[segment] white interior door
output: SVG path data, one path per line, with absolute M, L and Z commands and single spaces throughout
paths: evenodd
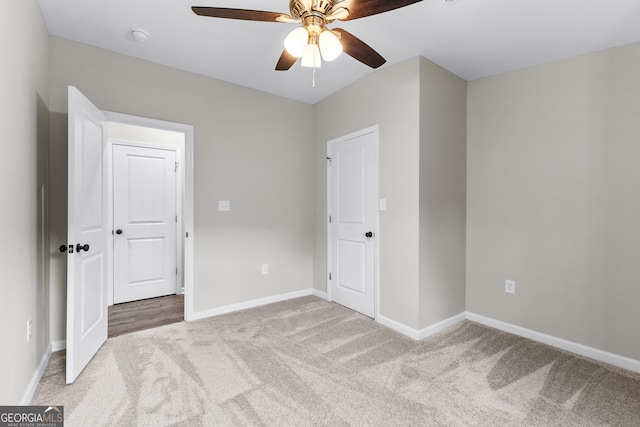
M 375 300 L 376 248 L 375 242 L 377 219 L 377 129 L 370 129 L 331 141 L 327 144 L 330 161 L 330 232 L 330 294 L 331 300 L 371 317 L 375 316 Z
M 66 383 L 72 383 L 107 339 L 108 320 L 107 315 L 107 250 L 108 226 L 106 210 L 108 190 L 107 183 L 107 150 L 106 117 L 79 91 L 71 85 L 68 89 L 68 245 L 67 258 L 67 330 L 66 353 Z
M 177 168 L 175 151 L 162 149 L 122 145 L 113 145 L 113 152 L 114 259 L 114 303 L 119 303 L 172 294 L 176 294 L 177 278 L 177 228 L 176 205 Z

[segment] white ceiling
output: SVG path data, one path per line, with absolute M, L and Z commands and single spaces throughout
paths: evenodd
M 56 36 L 309 103 L 314 103 L 369 73 L 374 71 L 344 53 L 334 62 L 324 62 L 316 74 L 316 86 L 312 88 L 312 69 L 301 67 L 298 62 L 288 71 L 275 71 L 274 67 L 283 49 L 283 40 L 296 24 L 242 21 L 197 16 L 189 8 L 194 5 L 239 8 L 288 13 L 288 0 L 39 0 L 50 33 Z M 424 0 L 419 3 L 387 13 L 345 22 L 336 21 L 328 27 L 341 27 L 357 36 L 379 52 L 388 61 L 383 67 L 420 55 L 468 80 L 532 66 L 564 58 L 640 41 L 640 0 L 456 0 L 452 2 L 441 0 Z M 146 43 L 134 42 L 130 35 L 131 28 L 142 28 L 151 35 Z

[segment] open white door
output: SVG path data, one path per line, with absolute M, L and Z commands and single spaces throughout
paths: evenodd
M 330 299 L 370 317 L 375 317 L 375 293 L 377 210 L 377 143 L 377 128 L 369 128 L 328 142 L 328 156 L 330 160 L 329 187 L 329 205 L 330 222 L 329 226 L 330 276 Z
M 107 339 L 108 320 L 107 311 L 107 240 L 108 236 L 107 209 L 107 152 L 106 117 L 75 87 L 69 86 L 68 91 L 68 237 L 67 264 L 67 330 L 66 353 L 66 383 L 72 383 Z

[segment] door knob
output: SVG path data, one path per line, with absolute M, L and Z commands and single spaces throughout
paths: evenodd
M 64 253 L 65 252 L 67 251 L 67 245 L 61 245 L 59 248 L 60 252 Z
M 119 235 L 123 233 L 123 230 L 122 229 L 118 229 L 114 232 Z
M 76 246 L 76 252 L 81 252 L 82 250 L 87 251 L 89 251 L 90 247 L 89 244 L 86 244 L 82 245 L 78 243 Z
M 368 239 L 369 238 L 373 237 L 373 232 L 369 231 L 370 232 L 366 232 L 365 235 Z

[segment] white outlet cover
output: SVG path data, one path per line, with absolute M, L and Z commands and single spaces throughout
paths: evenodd
M 228 200 L 219 200 L 218 203 L 218 210 L 222 212 L 223 211 L 230 211 L 230 201 Z
M 507 280 L 509 279 L 505 280 L 505 292 L 513 294 L 515 294 L 515 281 L 513 280 Z

